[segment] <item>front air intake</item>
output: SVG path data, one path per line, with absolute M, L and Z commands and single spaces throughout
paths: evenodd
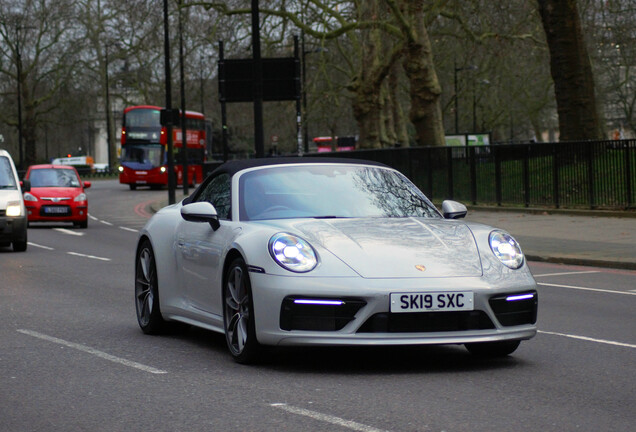
M 348 323 L 354 319 L 355 313 L 367 303 L 361 300 L 345 298 L 341 299 L 335 298 L 312 298 L 293 296 L 289 296 L 284 299 L 282 303 L 280 317 L 280 326 L 282 330 L 336 331 L 341 329 Z
M 497 319 L 502 326 L 511 326 L 532 324 L 536 323 L 537 317 L 538 295 L 536 291 L 528 291 L 530 292 L 517 293 L 504 295 L 500 295 L 490 298 L 489 303 Z

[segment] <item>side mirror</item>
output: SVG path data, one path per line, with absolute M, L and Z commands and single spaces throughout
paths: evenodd
M 90 188 L 91 186 L 91 182 L 89 181 L 85 181 L 83 185 L 84 188 L 87 189 L 85 188 Z
M 180 212 L 184 220 L 191 222 L 206 222 L 210 224 L 213 230 L 219 230 L 220 224 L 216 210 L 212 204 L 208 202 L 196 202 L 188 204 L 182 206 Z
M 442 204 L 442 211 L 444 218 L 449 219 L 458 219 L 463 218 L 467 215 L 467 210 L 466 206 L 458 202 L 450 200 L 445 200 Z
M 29 192 L 31 189 L 31 185 L 29 180 L 23 180 L 21 181 L 20 182 L 21 188 L 23 193 L 25 192 Z

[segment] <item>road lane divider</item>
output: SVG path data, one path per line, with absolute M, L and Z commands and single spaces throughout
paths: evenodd
M 47 250 L 54 250 L 56 249 L 47 246 L 41 245 L 35 243 L 29 242 L 27 242 L 27 244 L 34 247 L 41 248 Z
M 598 292 L 615 294 L 632 295 L 636 295 L 636 292 L 624 291 L 608 290 L 595 288 L 591 288 L 559 284 L 541 283 L 538 282 L 537 285 L 553 287 L 572 289 L 580 290 L 585 291 L 591 291 Z
M 84 234 L 85 233 L 71 230 L 64 228 L 53 228 L 53 230 L 58 232 L 70 235 L 79 236 L 83 236 Z
M 302 408 L 297 407 L 283 403 L 272 403 L 270 406 L 290 413 L 307 417 L 320 421 L 332 424 L 341 427 L 361 432 L 386 432 L 385 430 L 379 429 L 353 421 L 347 420 L 337 417 Z
M 596 271 L 580 271 L 568 272 L 552 273 L 546 274 L 532 275 L 536 278 L 537 277 L 562 276 L 577 275 L 584 274 L 601 273 L 601 271 L 600 271 L 594 270 Z
M 113 223 L 107 221 L 101 220 L 99 222 L 108 226 L 113 226 Z
M 613 341 L 593 338 L 582 336 L 567 334 L 555 332 L 545 331 L 538 330 L 538 333 L 558 336 L 587 341 L 598 343 L 611 345 L 632 348 L 636 348 L 636 344 L 631 344 Z
M 43 340 L 61 345 L 96 356 L 96 357 L 146 372 L 154 374 L 166 374 L 169 372 L 159 369 L 136 362 L 115 356 L 88 346 L 68 341 L 34 331 L 22 329 L 18 329 L 17 332 Z
M 82 257 L 92 259 L 104 261 L 111 261 L 111 259 L 109 258 L 100 257 L 91 255 L 83 254 L 75 252 L 67 252 L 67 254 L 74 256 Z
M 130 228 L 121 226 L 119 226 L 120 229 L 131 232 L 138 233 L 139 231 L 135 229 Z

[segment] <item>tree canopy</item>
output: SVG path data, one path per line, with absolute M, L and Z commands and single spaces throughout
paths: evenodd
M 511 0 L 503 3 L 480 0 L 353 0 L 260 0 L 262 50 L 265 57 L 292 56 L 294 35 L 302 40 L 304 96 L 303 119 L 310 142 L 314 136 L 356 136 L 360 148 L 443 145 L 445 135 L 489 132 L 495 142 L 567 139 L 599 139 L 616 130 L 629 137 L 636 125 L 635 5 L 630 0 Z M 25 163 L 31 163 L 71 152 L 95 152 L 95 142 L 110 120 L 113 138 L 124 106 L 143 103 L 161 105 L 164 99 L 162 3 L 148 0 L 0 0 L 0 132 L 4 147 L 18 154 L 18 101 L 22 118 Z M 220 120 L 217 75 L 218 42 L 223 39 L 227 58 L 248 58 L 251 54 L 250 0 L 207 1 L 169 0 L 173 66 L 177 69 L 177 13 L 184 17 L 185 90 L 188 108 L 204 111 L 218 134 Z M 284 153 L 296 149 L 296 115 L 294 103 L 274 102 L 265 105 L 265 136 L 279 136 L 278 150 Z M 228 107 L 230 152 L 245 156 L 253 150 L 252 110 L 239 103 Z M 180 86 L 173 85 L 176 101 Z

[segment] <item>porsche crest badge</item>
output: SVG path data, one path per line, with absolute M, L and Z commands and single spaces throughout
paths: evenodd
M 418 270 L 423 272 L 426 271 L 426 267 L 423 265 L 417 265 L 414 267 Z

